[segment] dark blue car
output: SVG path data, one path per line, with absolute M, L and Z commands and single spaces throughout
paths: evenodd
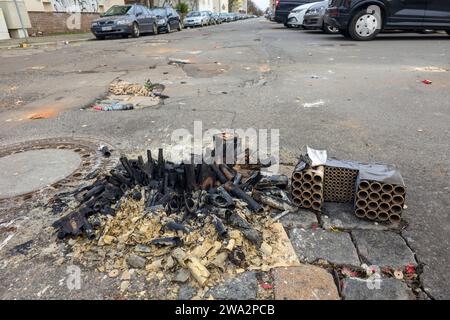
M 136 4 L 132 4 L 130 5 L 117 5 L 113 6 L 102 15 L 100 19 L 93 20 L 91 24 L 91 30 L 97 39 L 105 39 L 106 36 L 119 35 L 126 37 L 130 36 L 137 37 L 144 33 L 150 33 L 157 34 L 158 32 L 156 17 L 149 9 L 144 6 Z

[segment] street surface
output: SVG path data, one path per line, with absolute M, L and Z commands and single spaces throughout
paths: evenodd
M 293 165 L 301 147 L 307 145 L 317 149 L 326 149 L 329 155 L 340 159 L 395 164 L 401 171 L 407 186 L 407 208 L 403 213 L 408 226 L 400 232 L 424 268 L 420 278 L 428 297 L 449 300 L 450 228 L 450 35 L 385 34 L 370 42 L 353 42 L 342 37 L 319 32 L 288 29 L 263 19 L 253 19 L 239 22 L 133 39 L 118 39 L 0 50 L 0 148 L 15 143 L 37 139 L 61 137 L 94 138 L 109 143 L 121 152 L 133 152 L 170 143 L 171 132 L 181 127 L 193 131 L 194 120 L 201 120 L 204 128 L 245 128 L 280 129 L 281 162 Z M 116 79 L 142 83 L 147 79 L 166 86 L 164 93 L 170 97 L 158 106 L 122 112 L 96 112 L 87 108 L 97 99 L 105 96 L 109 83 Z M 49 297 L 42 293 L 49 263 L 37 257 L 17 267 L 9 267 L 6 261 L 0 263 L 0 298 L 29 298 Z M 26 233 L 29 238 L 42 234 L 51 219 Z M 0 255 L 23 241 L 14 238 L 0 250 Z M 189 64 L 168 64 L 170 58 L 190 60 Z M 22 269 L 27 269 L 27 279 L 34 279 L 27 286 Z M 77 297 L 98 297 L 94 291 Z M 422 83 L 425 78 L 433 82 L 429 85 Z M 61 293 L 55 292 L 53 297 L 63 297 Z

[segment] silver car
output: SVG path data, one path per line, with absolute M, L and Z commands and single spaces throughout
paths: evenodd
M 325 16 L 329 1 L 327 0 L 316 3 L 307 10 L 304 16 L 303 25 L 305 29 L 322 29 L 325 33 L 332 34 L 339 33 L 338 29 L 329 25 L 325 21 Z

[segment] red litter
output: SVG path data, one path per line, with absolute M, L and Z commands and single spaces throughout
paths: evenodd
M 273 285 L 265 282 L 260 284 L 262 288 L 266 290 L 273 289 Z
M 432 84 L 432 81 L 427 79 L 423 80 L 421 82 L 428 85 Z

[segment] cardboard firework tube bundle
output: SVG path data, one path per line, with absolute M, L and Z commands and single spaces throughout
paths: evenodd
M 389 184 L 383 184 L 382 187 L 382 192 L 385 193 L 390 193 L 392 192 L 394 188 L 393 185 Z
M 313 185 L 312 186 L 312 191 L 318 193 L 320 192 L 321 193 L 323 188 L 322 185 L 323 184 L 315 184 Z

